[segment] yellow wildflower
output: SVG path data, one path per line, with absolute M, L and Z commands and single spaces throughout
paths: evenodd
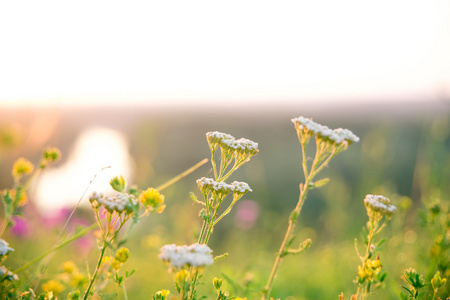
M 160 194 L 156 189 L 152 188 L 148 188 L 148 189 L 142 192 L 139 196 L 139 201 L 146 207 L 153 210 L 154 208 L 158 212 L 162 212 L 160 207 L 163 207 L 164 200 L 164 195 Z
M 34 169 L 34 165 L 29 161 L 22 157 L 15 161 L 15 162 L 12 169 L 12 176 L 19 179 L 20 178 L 24 175 L 27 175 L 31 173 Z
M 51 292 L 50 291 L 56 294 L 57 294 L 61 293 L 64 289 L 63 285 L 58 281 L 56 280 L 51 280 L 42 285 L 42 290 Z

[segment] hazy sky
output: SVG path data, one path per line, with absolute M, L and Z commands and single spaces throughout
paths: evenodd
M 62 103 L 79 102 L 85 103 L 164 101 L 231 101 L 238 103 L 245 101 L 295 101 L 299 99 L 399 99 L 436 97 L 450 86 L 450 1 L 446 0 L 306 1 L 59 1 L 1 1 L 0 9 L 0 105 L 33 101 Z

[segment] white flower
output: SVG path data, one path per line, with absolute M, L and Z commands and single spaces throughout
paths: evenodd
M 349 130 L 347 129 L 338 128 L 333 131 L 335 132 L 345 140 L 351 143 L 354 142 L 359 142 L 360 139 L 354 134 Z
M 303 130 L 305 129 L 314 133 L 315 134 L 319 132 L 322 125 L 319 124 L 315 122 L 310 119 L 302 117 L 292 118 L 291 120 L 295 125 L 297 127 L 301 130 Z
M 258 153 L 258 143 L 256 143 L 248 139 L 242 138 L 239 139 L 234 141 L 233 142 L 231 147 L 237 150 L 238 150 L 238 152 L 250 153 L 254 155 L 254 154 Z
M 15 251 L 14 250 L 14 249 L 9 247 L 9 242 L 8 244 L 5 240 L 1 239 L 0 240 L 0 255 L 5 255 L 9 252 Z
M 236 139 L 232 136 L 228 134 L 215 131 L 213 132 L 209 132 L 206 134 L 208 142 L 215 147 L 217 144 L 226 149 L 236 150 L 239 152 L 249 153 L 255 155 L 258 151 L 258 144 L 250 140 L 244 138 Z
M 4 277 L 6 279 L 10 281 L 14 280 L 18 280 L 19 279 L 17 275 L 13 273 L 5 267 L 4 266 L 0 266 L 0 277 Z
M 394 205 L 390 204 L 390 200 L 387 198 L 383 196 L 379 195 L 373 195 L 367 194 L 364 200 L 365 205 L 368 210 L 370 210 L 381 213 L 383 215 L 391 216 L 397 209 Z
M 310 119 L 302 117 L 290 119 L 295 125 L 297 127 L 305 133 L 312 135 L 318 135 L 316 136 L 337 144 L 358 142 L 359 138 L 349 130 L 340 128 L 332 130 L 326 126 L 318 124 Z
M 219 144 L 226 143 L 229 141 L 234 141 L 235 138 L 232 136 L 228 134 L 219 132 L 217 131 L 213 131 L 215 132 L 207 132 L 206 135 L 207 139 L 210 144 L 215 145 Z
M 202 177 L 203 178 L 198 179 L 197 182 L 199 189 L 204 193 L 212 191 L 221 192 L 219 193 L 227 194 L 233 191 L 234 187 L 231 185 L 224 182 L 217 182 L 214 180 L 215 179 Z
M 241 193 L 243 194 L 250 191 L 251 192 L 252 190 L 247 183 L 243 182 L 234 181 L 231 185 L 233 186 L 233 189 L 235 193 Z
M 213 263 L 214 261 L 212 255 L 211 256 L 212 250 L 206 245 L 202 245 L 197 243 L 189 246 L 177 246 L 173 244 L 163 246 L 160 250 L 159 258 L 164 261 L 170 264 L 171 267 L 178 268 L 182 268 L 186 266 L 204 267 Z
M 129 207 L 130 201 L 134 204 L 137 202 L 134 196 L 128 194 L 118 193 L 113 197 L 107 197 L 100 193 L 95 192 L 88 198 L 94 208 L 96 208 L 102 205 L 110 212 L 116 211 L 120 213 Z

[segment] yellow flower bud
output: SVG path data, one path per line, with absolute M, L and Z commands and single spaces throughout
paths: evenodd
M 129 257 L 129 250 L 126 248 L 122 248 L 118 250 L 117 251 L 115 257 L 116 260 L 122 263 L 125 263 Z
M 14 164 L 12 170 L 12 176 L 15 178 L 20 179 L 23 175 L 27 175 L 31 173 L 34 169 L 34 165 L 29 161 L 24 158 L 20 157 Z
M 47 164 L 52 162 L 56 162 L 60 160 L 61 158 L 61 152 L 58 148 L 54 147 L 48 147 L 43 150 L 42 158 L 44 164 Z

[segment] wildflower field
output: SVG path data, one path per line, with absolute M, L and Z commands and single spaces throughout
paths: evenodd
M 43 216 L 34 203 L 34 193 L 44 173 L 64 162 L 66 148 L 58 143 L 24 152 L 20 133 L 6 123 L 0 125 L 0 187 L 1 191 L 0 266 L 0 299 L 290 299 L 447 299 L 450 295 L 450 120 L 446 114 L 419 119 L 364 119 L 347 120 L 310 116 L 293 116 L 284 119 L 240 121 L 206 119 L 186 124 L 182 119 L 169 124 L 162 121 L 138 123 L 128 135 L 130 154 L 135 163 L 132 180 L 118 173 L 110 179 L 110 186 L 102 190 L 93 190 L 90 185 L 104 175 L 101 170 L 86 179 L 85 192 L 72 196 L 80 202 L 50 216 Z

